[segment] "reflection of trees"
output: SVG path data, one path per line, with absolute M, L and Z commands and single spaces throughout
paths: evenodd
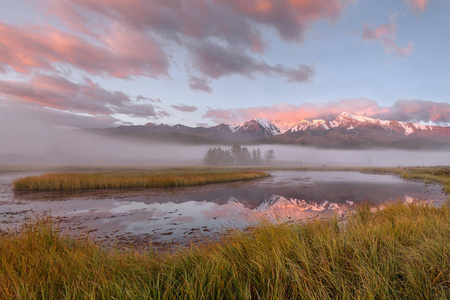
M 262 165 L 264 161 L 263 161 L 260 148 L 258 148 L 251 151 L 246 147 L 242 147 L 239 145 L 234 145 L 229 149 L 223 149 L 220 147 L 209 148 L 207 152 L 204 157 L 204 163 L 208 165 Z M 274 150 L 270 149 L 264 154 L 264 158 L 267 163 L 269 163 L 275 158 L 274 154 Z

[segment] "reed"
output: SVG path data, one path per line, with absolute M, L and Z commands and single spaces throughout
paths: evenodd
M 214 183 L 219 183 L 248 180 L 271 176 L 263 171 L 236 170 L 186 169 L 174 169 L 170 170 L 130 171 L 97 172 L 95 173 L 82 172 L 74 173 L 51 173 L 38 176 L 31 176 L 19 179 L 14 182 L 14 191 L 44 191 L 67 190 L 111 189 L 140 188 L 153 188 L 176 187 L 199 185 Z
M 226 234 L 223 240 L 183 249 L 176 253 L 160 254 L 150 251 L 146 252 L 106 250 L 89 239 L 74 239 L 58 233 L 55 225 L 48 219 L 30 221 L 19 234 L 3 234 L 0 238 L 0 299 L 394 299 L 449 299 L 450 292 L 450 206 L 446 205 L 439 208 L 421 205 L 406 205 L 393 203 L 372 214 L 368 206 L 362 206 L 348 220 L 345 226 L 336 220 L 314 221 L 304 224 L 273 224 L 263 221 L 247 231 L 236 230 Z

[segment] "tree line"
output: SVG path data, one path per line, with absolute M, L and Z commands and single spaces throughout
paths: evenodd
M 275 151 L 271 149 L 267 150 L 262 156 L 261 150 L 258 148 L 251 151 L 246 147 L 242 147 L 239 145 L 234 145 L 229 149 L 223 149 L 220 147 L 209 148 L 205 155 L 203 160 L 204 164 L 209 165 L 255 165 L 270 164 L 275 158 Z

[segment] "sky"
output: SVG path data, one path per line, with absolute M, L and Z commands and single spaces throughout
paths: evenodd
M 211 126 L 221 123 L 240 123 L 256 117 L 293 123 L 302 120 L 324 119 L 331 120 L 343 111 L 375 118 L 448 126 L 450 122 L 450 17 L 450 1 L 446 0 L 163 0 L 65 0 L 1 0 L 0 5 L 0 117 L 11 114 L 20 118 L 37 118 L 58 127 L 69 128 L 103 128 L 122 125 L 143 125 L 147 123 L 185 124 L 191 126 Z

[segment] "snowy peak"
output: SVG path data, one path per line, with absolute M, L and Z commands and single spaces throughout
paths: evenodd
M 276 120 L 272 122 L 271 123 L 276 127 L 277 127 L 280 133 L 281 134 L 282 134 L 288 131 L 292 128 L 298 124 L 299 123 L 293 122 L 285 122 L 281 120 Z
M 318 131 L 329 130 L 333 128 L 339 128 L 348 130 L 369 129 L 377 129 L 392 132 L 401 133 L 405 135 L 409 135 L 415 133 L 420 133 L 424 131 L 442 130 L 446 130 L 446 128 L 427 125 L 421 125 L 409 122 L 391 121 L 377 119 L 364 116 L 359 116 L 345 112 L 343 112 L 332 121 L 326 121 L 321 119 L 312 121 L 302 120 L 285 132 L 295 132 L 311 130 Z
M 361 133 L 368 130 L 374 130 L 380 132 L 394 133 L 406 136 L 413 135 L 433 135 L 438 134 L 450 135 L 450 127 L 442 127 L 416 124 L 411 122 L 390 121 L 355 115 L 344 111 L 333 120 L 329 121 L 318 119 L 310 121 L 306 120 L 301 120 L 297 122 L 286 122 L 282 120 L 269 121 L 263 118 L 258 118 L 239 124 L 232 125 L 222 124 L 209 128 L 192 128 L 179 124 L 172 126 L 165 124 L 160 124 L 148 123 L 144 126 L 150 130 L 162 130 L 166 131 L 175 130 L 179 132 L 188 132 L 193 131 L 197 134 L 201 132 L 209 130 L 235 136 L 239 139 L 261 139 L 268 138 L 279 135 L 306 132 L 324 132 L 336 130 L 345 130 L 349 132 Z
M 232 132 L 236 132 L 240 133 L 252 131 L 256 132 L 262 137 L 268 137 L 280 134 L 280 130 L 272 123 L 266 119 L 261 118 L 257 118 L 241 124 L 239 125 L 230 125 L 229 127 Z

